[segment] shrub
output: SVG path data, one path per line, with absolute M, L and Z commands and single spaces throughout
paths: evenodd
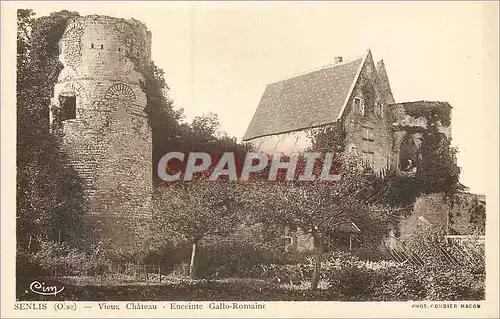
M 326 278 L 327 278 L 330 294 L 334 299 L 363 300 L 369 300 L 372 298 L 374 291 L 374 284 L 377 280 L 375 271 L 362 266 L 361 267 L 353 266 L 347 266 L 349 267 L 338 268 L 333 268 L 325 274 Z
M 422 279 L 423 272 L 416 272 L 412 267 L 406 268 L 399 266 L 400 267 L 381 268 L 376 271 L 379 276 L 380 285 L 374 289 L 374 299 L 383 301 L 400 300 L 398 301 L 415 300 L 420 300 L 424 299 L 426 291 L 425 284 Z
M 208 241 L 201 245 L 198 254 L 198 265 L 197 263 L 198 275 L 202 278 L 217 278 L 240 277 L 253 277 L 253 271 L 258 265 L 275 263 L 280 264 L 286 263 L 286 255 L 275 250 L 271 247 L 263 247 L 253 242 L 238 238 L 231 237 L 223 240 L 214 240 Z
M 26 278 L 45 277 L 51 275 L 51 269 L 45 269 L 41 266 L 35 263 L 31 260 L 32 255 L 22 250 L 18 250 L 16 257 L 16 277 L 21 278 Z
M 80 275 L 85 268 L 85 264 L 86 257 L 84 253 L 74 248 L 72 248 L 64 242 L 60 243 L 58 242 L 49 241 L 45 242 L 41 242 L 39 250 L 34 253 L 28 254 L 28 263 L 37 267 L 38 267 L 38 271 L 46 275 L 51 274 L 58 275 L 56 274 L 73 275 Z
M 362 260 L 367 260 L 377 262 L 377 261 L 381 261 L 385 259 L 387 259 L 388 256 L 379 250 L 374 249 L 371 247 L 358 247 L 360 248 L 353 249 L 352 254 Z
M 329 285 L 330 297 L 334 299 L 345 300 L 367 300 L 396 301 L 419 300 L 444 300 L 448 301 L 463 300 L 484 300 L 484 275 L 473 274 L 469 270 L 455 267 L 425 267 L 393 266 L 371 269 L 362 264 L 339 268 L 332 268 L 325 275 Z
M 362 266 L 363 262 L 356 256 L 344 251 L 336 250 L 338 251 L 332 251 L 324 256 L 324 260 L 321 265 L 322 273 L 327 273 L 334 269 L 338 269 L 354 267 Z
M 58 277 L 60 276 L 103 275 L 111 272 L 111 263 L 98 247 L 90 255 L 70 246 L 64 242 L 42 241 L 38 250 L 30 253 L 20 250 L 17 255 L 17 276 L 25 278 L 42 277 L 53 276 Z
M 484 274 L 474 274 L 468 269 L 457 267 L 439 267 L 437 268 L 420 270 L 422 279 L 424 280 L 426 287 L 426 299 L 431 300 L 483 300 L 485 297 L 485 293 Z
M 187 263 L 181 263 L 174 266 L 170 274 L 171 275 L 175 277 L 185 277 L 189 276 L 189 271 L 190 265 Z
M 110 261 L 103 258 L 97 258 L 99 259 L 92 258 L 88 258 L 84 266 L 85 272 L 87 275 L 92 276 L 105 275 L 110 273 L 111 271 L 111 265 Z
M 286 284 L 297 285 L 307 281 L 311 278 L 313 269 L 311 264 L 287 264 L 283 265 L 277 264 L 260 264 L 253 267 L 251 273 L 252 277 L 257 278 L 264 279 L 270 282 L 277 284 Z

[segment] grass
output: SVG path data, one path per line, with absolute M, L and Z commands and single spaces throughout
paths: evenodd
M 306 283 L 298 285 L 279 285 L 259 279 L 251 279 L 231 278 L 216 280 L 195 280 L 177 277 L 168 277 L 160 283 L 159 281 L 154 282 L 134 281 L 123 279 L 115 281 L 111 278 L 89 277 L 67 277 L 58 279 L 64 284 L 65 290 L 56 296 L 41 296 L 30 292 L 26 293 L 29 281 L 18 281 L 17 294 L 19 300 L 47 300 L 98 301 L 209 301 L 273 301 L 328 300 L 326 291 L 320 289 L 314 293 L 308 290 L 310 284 Z

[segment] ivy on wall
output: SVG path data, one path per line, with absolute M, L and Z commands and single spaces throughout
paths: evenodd
M 451 126 L 451 107 L 448 103 L 444 102 L 436 102 L 422 101 L 420 102 L 402 103 L 406 113 L 407 114 L 415 118 L 425 118 L 428 124 L 434 125 L 439 123 L 445 127 Z
M 57 79 L 62 66 L 58 59 L 59 53 L 58 43 L 69 21 L 79 15 L 75 12 L 63 11 L 35 19 L 33 10 L 18 10 L 17 83 L 16 91 L 17 95 L 17 197 L 17 244 L 20 249 L 33 249 L 39 240 L 59 240 L 80 246 L 84 245 L 86 233 L 86 221 L 83 214 L 84 206 L 82 183 L 75 171 L 67 165 L 66 155 L 61 152 L 59 145 L 60 141 L 59 136 L 50 133 L 48 119 L 50 102 Z
M 342 121 L 337 121 L 337 122 L 318 128 L 314 128 L 309 131 L 309 138 L 310 138 L 312 147 L 310 148 L 314 151 L 323 152 L 329 152 L 342 153 L 345 148 L 345 143 L 346 133 Z
M 362 93 L 364 101 L 365 113 L 368 114 L 373 114 L 375 110 L 376 94 L 374 86 L 369 82 L 371 81 L 364 81 L 360 89 Z

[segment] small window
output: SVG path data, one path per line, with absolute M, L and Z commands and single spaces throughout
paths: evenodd
M 362 126 L 362 139 L 365 140 L 372 142 L 374 141 L 374 135 L 373 131 L 374 131 L 373 127 Z
M 91 46 L 92 50 L 94 48 L 94 44 L 92 42 Z
M 294 243 L 293 237 L 289 236 L 284 236 L 284 250 L 285 252 L 289 252 L 290 248 Z
M 102 50 L 104 48 L 103 44 L 101 44 L 100 47 Z
M 384 117 L 384 111 L 383 104 L 379 102 L 376 102 L 377 111 L 380 117 Z
M 76 96 L 72 95 L 73 96 L 60 96 L 59 100 L 61 108 L 61 113 L 62 120 L 75 119 L 76 119 Z
M 354 106 L 355 110 L 357 110 L 359 114 L 363 115 L 365 114 L 364 105 L 362 99 L 360 98 L 355 97 L 354 100 Z
M 374 141 L 375 141 L 373 132 L 374 128 L 370 127 L 363 126 L 362 131 L 362 150 L 363 158 L 366 164 L 373 168 L 374 164 L 374 152 L 375 148 Z
M 118 52 L 122 51 L 121 50 L 121 48 L 118 48 Z

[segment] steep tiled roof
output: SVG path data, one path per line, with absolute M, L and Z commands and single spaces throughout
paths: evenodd
M 271 135 L 299 130 L 309 127 L 313 127 L 335 122 L 340 116 L 361 65 L 364 59 L 360 58 L 352 61 L 327 67 L 267 85 L 261 100 L 242 140 L 248 140 L 263 136 Z

